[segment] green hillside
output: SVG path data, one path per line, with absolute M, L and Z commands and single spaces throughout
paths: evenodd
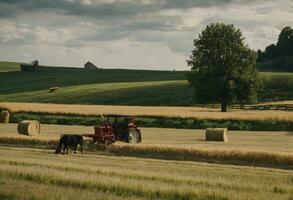
M 192 104 L 192 94 L 185 81 L 155 81 L 151 82 L 140 82 L 118 83 L 107 83 L 89 84 L 64 87 L 59 88 L 55 93 L 48 93 L 48 90 L 29 91 L 11 94 L 0 95 L 0 100 L 3 101 L 30 102 L 57 103 L 82 104 L 126 105 L 143 105 L 147 106 L 156 105 L 160 105 L 187 106 Z
M 52 67 L 42 67 L 42 70 L 33 72 L 23 72 L 19 71 L 19 66 L 15 63 L 0 62 L 0 85 L 0 101 L 32 102 L 55 103 L 86 104 L 131 105 L 177 106 L 189 106 L 194 104 L 192 97 L 192 89 L 188 87 L 184 71 L 177 71 L 134 70 L 120 69 L 109 69 L 87 70 L 80 68 Z M 273 80 L 277 83 L 279 79 L 293 81 L 293 73 L 264 72 L 260 75 L 266 78 L 266 81 Z M 269 99 L 277 89 L 279 93 L 279 87 L 269 91 L 269 93 L 259 95 Z M 281 96 L 290 99 L 292 91 L 283 89 Z M 53 93 L 48 92 L 51 87 L 60 87 L 57 91 Z
M 0 62 L 0 72 L 4 72 L 15 71 L 19 71 L 20 69 L 20 64 L 16 62 Z
M 87 84 L 100 83 L 108 83 L 131 82 L 157 81 L 174 80 L 185 80 L 185 72 L 162 71 L 140 70 L 112 69 L 87 70 L 79 68 L 53 67 L 42 67 L 45 68 L 41 71 L 29 72 L 20 72 L 20 71 L 0 73 L 0 79 L 3 83 L 3 87 L 0 88 L 0 93 L 5 94 L 16 93 L 28 91 L 35 91 L 47 89 L 51 87 L 64 87 Z
M 4 67 L 0 75 L 1 84 L 0 91 L 0 101 L 38 102 L 96 104 L 138 105 L 188 105 L 192 104 L 192 96 L 185 79 L 185 72 L 181 71 L 176 72 L 172 71 L 138 70 L 116 69 L 109 69 L 87 70 L 80 68 L 52 67 L 42 67 L 42 70 L 33 72 L 24 72 L 7 70 L 11 65 Z M 55 93 L 47 93 L 50 87 L 60 87 Z M 4 62 L 1 66 L 5 66 Z

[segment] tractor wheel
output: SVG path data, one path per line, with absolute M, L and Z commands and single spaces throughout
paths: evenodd
M 138 143 L 138 132 L 134 129 L 130 129 L 128 135 L 128 143 Z

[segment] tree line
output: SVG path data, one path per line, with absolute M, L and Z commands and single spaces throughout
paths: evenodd
M 261 69 L 272 70 L 293 71 L 293 29 L 289 26 L 286 27 L 284 27 L 279 35 L 278 40 L 276 44 L 271 44 L 268 46 L 262 51 L 263 50 L 258 50 L 257 53 L 257 62 L 260 63 L 265 63 L 257 66 Z
M 293 29 L 290 29 L 292 28 L 288 26 L 284 28 L 283 28 L 280 34 L 279 35 L 278 40 L 276 44 L 272 44 L 266 47 L 264 51 L 258 50 L 258 54 L 257 61 L 259 61 L 270 60 L 275 59 L 281 56 L 293 56 Z

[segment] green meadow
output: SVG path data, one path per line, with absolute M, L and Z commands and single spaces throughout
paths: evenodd
M 131 105 L 154 106 L 190 106 L 194 105 L 192 90 L 188 85 L 186 78 L 187 71 L 166 71 L 144 70 L 110 69 L 87 70 L 82 68 L 62 67 L 41 67 L 43 70 L 32 72 L 21 72 L 17 63 L 7 62 L 0 62 L 0 78 L 1 82 L 0 93 L 0 101 L 21 102 L 63 103 L 74 104 L 93 104 L 116 105 Z M 293 80 L 293 73 L 275 72 L 261 72 L 260 74 L 272 88 L 272 90 L 265 89 L 259 96 L 261 97 L 260 101 L 272 100 L 290 100 L 293 95 L 292 89 L 290 89 L 290 85 Z M 58 91 L 51 93 L 48 92 L 51 87 L 58 87 Z M 283 81 L 286 80 L 284 84 L 278 85 L 279 80 Z

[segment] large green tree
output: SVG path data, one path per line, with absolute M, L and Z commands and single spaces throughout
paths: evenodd
M 244 39 L 240 30 L 241 29 L 236 29 L 234 25 L 228 25 L 220 23 L 208 25 L 194 42 L 194 49 L 190 58 L 187 62 L 191 68 L 191 72 L 188 77 L 191 86 L 194 87 L 194 96 L 197 103 L 221 103 L 221 111 L 226 113 L 228 104 L 233 102 L 237 102 L 241 104 L 248 103 L 252 103 L 256 101 L 258 84 L 258 76 L 256 68 L 256 53 L 244 44 Z

